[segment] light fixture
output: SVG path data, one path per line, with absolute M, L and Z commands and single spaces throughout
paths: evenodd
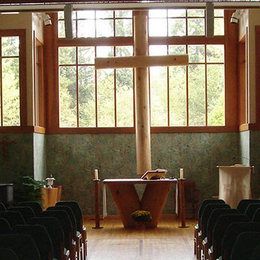
M 47 14 L 43 14 L 43 22 L 45 26 L 53 25 L 52 24 L 51 17 Z
M 237 9 L 232 15 L 230 21 L 230 23 L 238 24 L 240 15 Z

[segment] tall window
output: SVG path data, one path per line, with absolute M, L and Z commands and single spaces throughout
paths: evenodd
M 188 53 L 189 57 L 189 66 L 155 67 L 150 68 L 150 87 L 151 109 L 151 126 L 223 126 L 225 122 L 224 95 L 224 45 L 202 44 L 196 45 L 154 45 L 150 46 L 150 55 L 165 55 L 169 54 L 174 55 Z
M 133 50 L 132 46 L 99 46 L 95 47 L 59 47 L 59 78 L 60 94 L 59 98 L 60 110 L 60 127 L 133 127 L 133 69 L 110 69 L 95 71 L 94 66 L 94 57 L 127 56 L 132 55 Z
M 20 80 L 19 59 L 20 55 L 19 48 L 19 36 L 0 36 L 0 126 L 20 126 Z
M 166 9 L 162 10 L 149 10 L 149 55 L 189 54 L 189 66 L 150 67 L 150 96 L 151 126 L 156 127 L 197 126 L 225 126 L 225 79 L 224 68 L 225 64 L 224 41 L 224 10 L 215 10 L 214 19 L 214 36 L 208 43 L 205 33 L 206 24 L 205 13 L 203 9 Z M 134 127 L 134 96 L 133 69 L 108 69 L 94 70 L 94 57 L 133 56 L 132 11 L 107 11 L 78 11 L 73 13 L 73 25 L 75 38 L 68 44 L 62 44 L 65 40 L 63 13 L 59 13 L 59 65 L 59 127 Z

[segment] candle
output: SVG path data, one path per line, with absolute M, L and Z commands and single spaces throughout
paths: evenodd
M 184 177 L 184 173 L 183 168 L 180 168 L 180 179 L 183 179 Z
M 98 169 L 95 169 L 94 174 L 94 179 L 97 180 L 98 178 Z

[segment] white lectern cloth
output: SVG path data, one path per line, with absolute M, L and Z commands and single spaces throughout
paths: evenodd
M 232 166 L 218 166 L 219 170 L 219 199 L 223 199 L 226 203 L 230 205 L 231 208 L 236 208 L 240 200 L 245 199 L 247 199 L 251 198 L 251 188 L 250 184 L 252 167 L 248 166 L 236 165 Z

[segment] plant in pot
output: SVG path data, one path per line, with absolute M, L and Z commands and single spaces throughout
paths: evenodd
M 146 224 L 152 220 L 152 218 L 150 212 L 151 211 L 141 210 L 137 210 L 135 211 L 134 211 L 131 215 L 136 224 L 137 229 L 138 228 L 142 228 L 141 229 L 145 228 Z
M 40 203 L 41 205 L 41 188 L 47 183 L 44 181 L 38 181 L 29 176 L 20 176 L 16 182 L 14 184 L 14 198 L 15 202 L 30 201 L 36 201 Z

